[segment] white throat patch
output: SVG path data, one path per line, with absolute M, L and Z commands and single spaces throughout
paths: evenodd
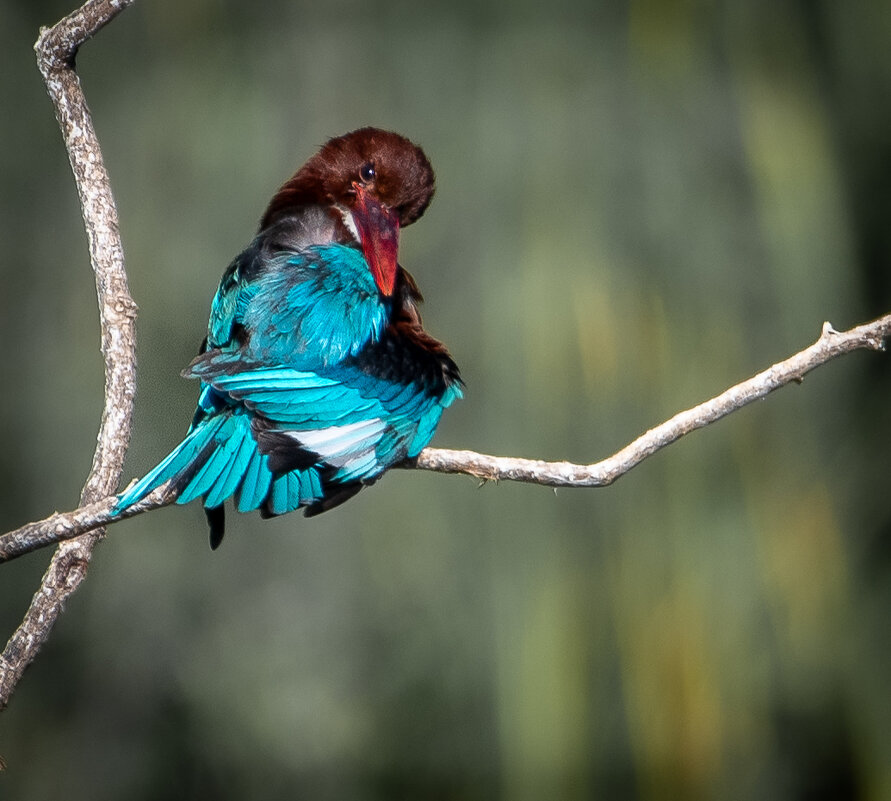
M 336 207 L 342 217 L 344 224 L 353 236 L 357 243 L 361 244 L 361 240 L 355 220 L 351 211 L 343 206 L 337 205 Z

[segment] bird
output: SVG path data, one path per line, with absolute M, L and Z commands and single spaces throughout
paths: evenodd
M 200 381 L 197 407 L 185 438 L 155 468 L 119 494 L 113 513 L 119 514 L 168 481 L 180 505 L 201 498 L 208 519 L 211 549 L 219 547 L 225 532 L 224 503 L 231 499 L 238 512 L 259 511 L 264 519 L 301 509 L 308 518 L 342 504 L 393 466 L 418 455 L 431 440 L 444 410 L 463 395 L 463 380 L 447 348 L 425 331 L 418 308 L 423 299 L 413 276 L 398 263 L 399 232 L 422 216 L 434 194 L 434 171 L 422 149 L 400 134 L 367 126 L 327 141 L 273 196 L 261 218 L 256 237 L 226 268 L 211 304 L 207 333 L 198 354 L 181 375 Z

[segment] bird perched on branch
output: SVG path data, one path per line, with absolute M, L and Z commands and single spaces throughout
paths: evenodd
M 423 151 L 401 135 L 373 128 L 364 128 L 330 140 L 271 198 L 254 241 L 227 267 L 212 303 L 207 335 L 199 354 L 182 375 L 201 380 L 197 409 L 186 438 L 155 469 L 120 495 L 115 512 L 124 510 L 167 481 L 174 480 L 179 504 L 202 498 L 210 526 L 211 547 L 217 548 L 224 534 L 223 503 L 231 497 L 241 513 L 258 509 L 265 518 L 302 508 L 308 517 L 343 503 L 394 465 L 417 454 L 430 442 L 444 409 L 462 395 L 460 374 L 446 347 L 425 332 L 417 309 L 422 297 L 412 277 L 397 262 L 399 231 L 422 216 L 434 192 L 434 173 Z

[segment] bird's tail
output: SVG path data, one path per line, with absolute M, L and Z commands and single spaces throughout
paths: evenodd
M 249 416 L 237 410 L 210 416 L 197 422 L 183 441 L 154 469 L 119 496 L 114 512 L 118 513 L 141 500 L 153 490 L 170 480 L 175 480 L 178 486 L 177 504 L 184 504 L 202 496 L 205 508 L 213 509 L 222 505 L 225 500 L 236 494 L 238 511 L 246 512 L 261 508 L 268 515 L 284 514 L 300 507 L 312 506 L 324 501 L 326 494 L 319 468 L 315 466 L 276 475 L 269 468 L 267 455 L 260 452 L 252 432 Z

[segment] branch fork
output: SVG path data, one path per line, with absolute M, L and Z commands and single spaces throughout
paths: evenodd
M 116 210 L 100 148 L 74 65 L 79 47 L 131 4 L 133 0 L 91 0 L 51 28 L 42 28 L 36 46 L 39 68 L 53 103 L 69 156 L 81 204 L 98 295 L 102 336 L 101 348 L 105 363 L 105 401 L 94 459 L 77 510 L 57 514 L 0 536 L 0 563 L 55 543 L 58 547 L 23 620 L 0 655 L 0 711 L 8 702 L 21 676 L 46 641 L 65 602 L 85 578 L 94 547 L 104 535 L 106 524 L 170 504 L 175 500 L 175 490 L 168 482 L 119 515 L 112 514 L 130 435 L 136 385 L 135 324 L 137 309 L 128 290 Z M 493 456 L 470 451 L 428 448 L 400 467 L 471 475 L 482 482 L 510 480 L 556 487 L 606 487 L 651 455 L 689 433 L 710 424 L 792 382 L 801 383 L 807 373 L 830 360 L 858 349 L 881 351 L 891 334 L 891 313 L 869 323 L 839 333 L 826 321 L 817 342 L 711 399 L 679 413 L 641 435 L 612 456 L 588 465 Z

